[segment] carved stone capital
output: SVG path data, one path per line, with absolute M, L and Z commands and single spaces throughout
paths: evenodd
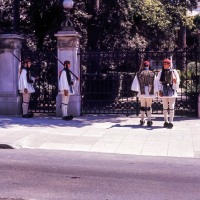
M 79 48 L 80 44 L 80 38 L 81 38 L 80 34 L 75 31 L 60 31 L 55 35 L 57 38 L 57 47 L 60 48 Z
M 58 40 L 57 44 L 58 48 L 60 48 L 73 47 L 78 48 L 80 44 L 79 45 L 80 41 L 79 43 L 79 38 L 73 37 L 69 37 L 65 38 L 58 38 Z
M 22 41 L 20 40 L 24 39 L 20 37 L 15 35 L 7 34 L 9 35 L 3 34 L 5 35 L 0 35 L 0 45 L 1 49 L 21 49 L 22 47 Z

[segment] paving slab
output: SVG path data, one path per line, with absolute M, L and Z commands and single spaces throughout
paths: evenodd
M 180 157 L 200 158 L 200 119 L 176 116 L 173 129 L 167 129 L 163 127 L 163 115 L 153 115 L 153 127 L 141 126 L 139 124 L 139 117 L 135 116 L 131 116 L 127 117 L 123 115 L 85 115 L 75 118 L 71 121 L 63 121 L 61 118 L 53 116 L 48 116 L 38 115 L 31 119 L 25 119 L 18 116 L 0 116 L 0 144 L 6 144 L 22 148 L 39 149 L 77 151 L 96 152 L 136 155 Z

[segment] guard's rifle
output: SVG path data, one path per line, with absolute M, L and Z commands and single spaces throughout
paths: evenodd
M 9 51 L 21 64 L 22 66 L 22 62 L 13 52 Z M 37 77 L 35 73 L 34 74 L 32 70 L 31 72 L 35 78 L 36 77 Z M 23 68 L 21 66 L 20 74 L 21 72 L 21 71 Z
M 12 54 L 20 63 L 21 61 L 12 51 L 14 50 L 10 50 L 6 49 L 7 50 L 0 50 L 0 54 L 2 54 L 8 52 Z
M 12 52 L 9 52 L 18 60 L 21 64 L 21 60 Z
M 171 71 L 173 71 L 173 60 L 172 62 L 173 56 L 171 55 L 170 57 L 170 61 Z
M 64 63 L 56 56 L 51 52 L 49 51 L 51 50 L 48 50 L 57 60 L 58 61 L 65 67 Z M 68 67 L 67 69 L 78 81 L 79 79 Z
M 144 56 L 142 53 L 141 57 L 141 61 L 139 71 L 141 72 L 143 69 Z
M 22 61 L 11 51 L 13 50 L 0 50 L 0 54 L 2 54 L 8 52 L 12 54 L 21 64 L 22 66 Z M 19 92 L 19 94 L 20 94 L 20 93 Z
M 4 50 L 0 50 L 0 54 L 7 53 L 5 52 L 11 53 L 21 64 L 21 60 L 13 53 L 13 50 L 5 49 Z
M 170 59 L 170 65 L 171 63 L 170 67 L 171 65 L 170 70 L 171 70 L 173 79 L 175 78 L 176 80 L 176 76 L 173 69 L 174 69 L 173 62 L 173 56 L 171 54 Z

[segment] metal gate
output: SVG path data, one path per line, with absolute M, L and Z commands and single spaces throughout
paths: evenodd
M 81 82 L 82 110 L 82 114 L 123 114 L 127 115 L 139 114 L 140 104 L 136 95 L 131 89 L 131 85 L 134 77 L 139 68 L 142 58 L 145 60 L 149 60 L 151 65 L 151 69 L 157 74 L 162 67 L 162 61 L 166 58 L 173 57 L 173 67 L 177 69 L 181 78 L 180 90 L 178 92 L 178 97 L 176 101 L 175 113 L 178 115 L 187 116 L 197 116 L 197 111 L 200 70 L 200 53 L 196 50 L 190 51 L 186 50 L 182 51 L 149 51 L 137 50 L 130 52 L 84 52 L 80 53 L 81 73 Z M 153 113 L 162 113 L 162 103 L 161 99 L 157 97 L 153 101 L 152 109 Z
M 41 51 L 38 51 L 34 52 L 22 52 L 22 62 L 25 58 L 29 57 L 30 58 L 32 62 L 31 71 L 32 75 L 40 78 L 34 83 L 35 93 L 32 94 L 29 106 L 29 110 L 35 113 L 55 113 L 56 111 L 56 106 L 57 86 L 58 79 L 57 72 L 57 61 L 53 55 L 49 52 Z

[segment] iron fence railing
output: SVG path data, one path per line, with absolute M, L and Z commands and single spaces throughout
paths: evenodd
M 163 59 L 172 57 L 173 68 L 177 69 L 181 79 L 180 88 L 178 92 L 178 97 L 176 101 L 176 115 L 187 115 L 197 116 L 197 103 L 199 86 L 200 66 L 200 53 L 196 50 L 191 51 L 187 50 L 177 51 L 140 51 L 122 52 L 118 51 L 114 52 L 84 52 L 80 53 L 81 73 L 81 85 L 82 107 L 82 114 L 127 114 L 125 115 L 139 114 L 140 105 L 135 93 L 131 89 L 131 85 L 134 77 L 140 66 L 142 60 L 146 60 L 150 61 L 151 69 L 157 74 L 162 67 L 162 63 Z M 162 113 L 162 103 L 161 98 L 158 97 L 154 99 L 152 106 L 153 113 Z

